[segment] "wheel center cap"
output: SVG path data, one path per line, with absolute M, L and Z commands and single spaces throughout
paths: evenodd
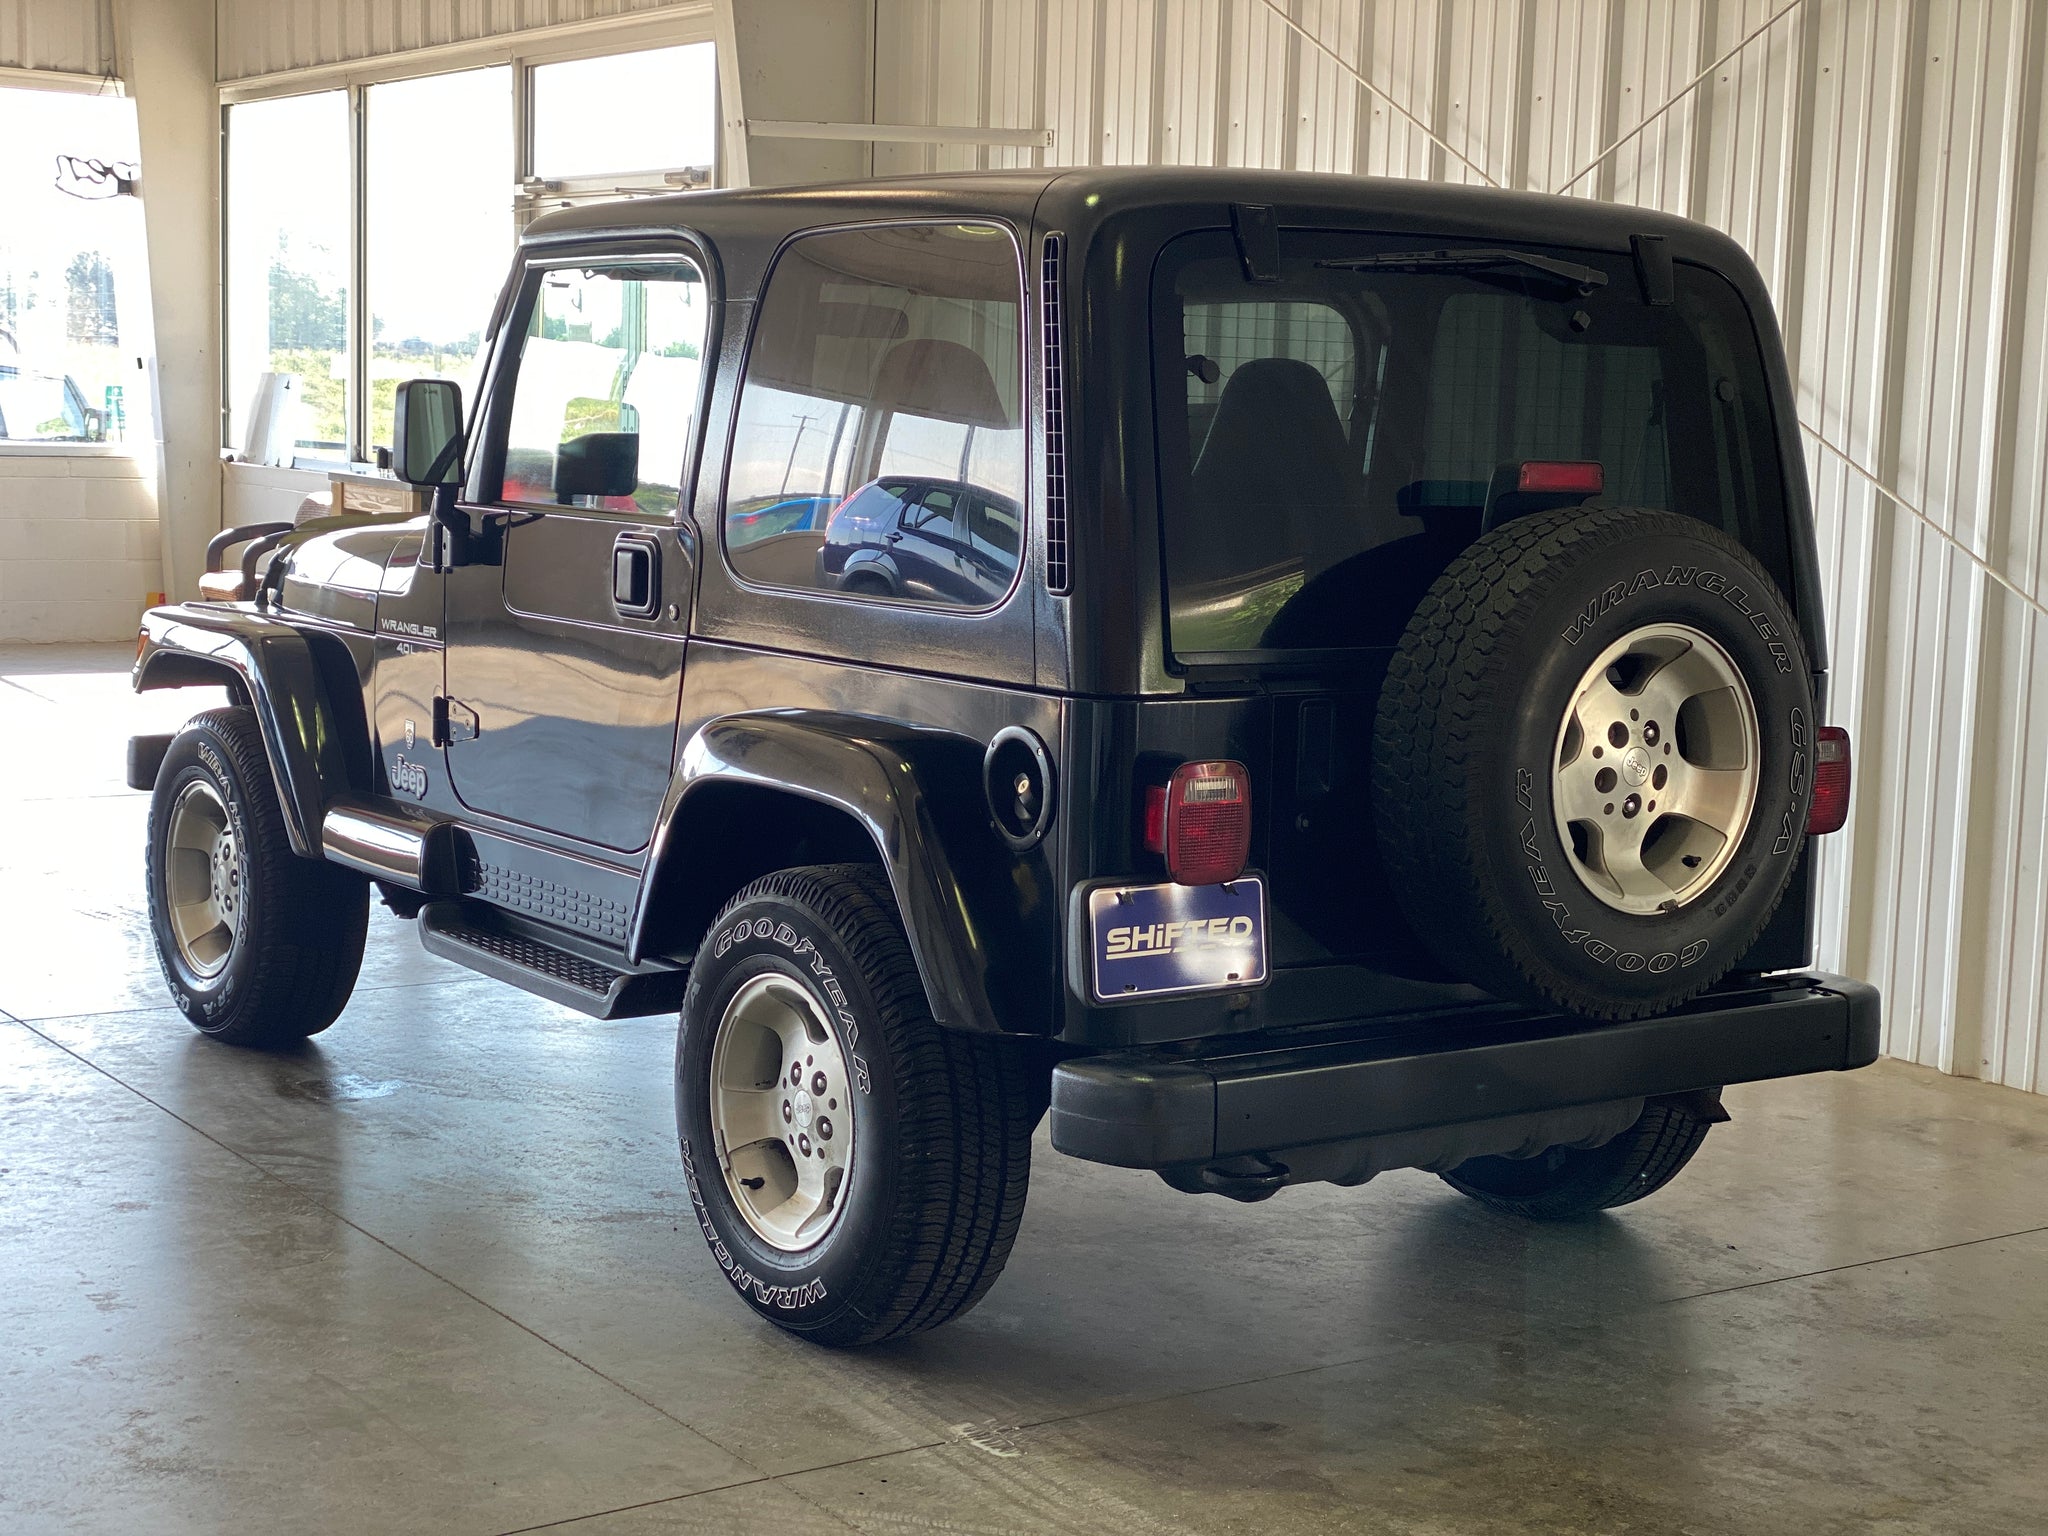
M 794 1108 L 794 1117 L 797 1125 L 803 1129 L 808 1129 L 812 1120 L 814 1105 L 811 1095 L 806 1091 L 801 1090 L 795 1095 Z
M 1650 757 L 1646 750 L 1641 747 L 1633 747 L 1623 756 L 1621 766 L 1623 775 L 1630 787 L 1639 787 L 1647 781 L 1651 774 Z

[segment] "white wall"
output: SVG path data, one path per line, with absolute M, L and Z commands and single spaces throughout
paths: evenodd
M 136 101 L 158 378 L 159 504 L 163 535 L 162 576 L 152 585 L 179 598 L 194 595 L 206 543 L 221 526 L 219 278 L 220 115 L 212 72 L 214 0 L 117 0 L 119 66 Z
M 1276 0 L 1280 9 L 1381 89 L 1377 95 L 1300 37 L 1262 0 L 879 0 L 876 97 L 885 119 L 1056 128 L 1048 162 L 1228 163 L 1455 179 L 1553 191 L 1705 72 L 1703 84 L 1573 187 L 1577 194 L 1653 206 L 1719 225 L 1747 245 L 1770 282 L 1787 336 L 1803 418 L 1897 495 L 1882 493 L 1807 436 L 1834 637 L 1832 717 L 1855 731 L 1859 770 L 1852 832 L 1825 848 L 1824 958 L 1885 988 L 1889 1051 L 1953 1072 L 2048 1091 L 2042 1014 L 2048 1001 L 2048 614 L 2048 255 L 2048 5 L 2038 0 L 1802 0 L 1758 0 Z M 1028 162 L 1038 152 L 960 147 L 877 149 L 878 171 Z M 1714 62 L 1760 26 L 1763 34 L 1724 63 Z
M 60 71 L 102 77 L 114 73 L 112 0 L 0 0 L 0 69 Z
M 0 639 L 51 642 L 132 638 L 147 594 L 158 587 L 160 571 L 154 465 L 118 455 L 0 453 Z
M 218 0 L 218 75 L 223 83 L 281 71 L 365 60 L 423 49 L 484 40 L 522 31 L 634 17 L 658 19 L 664 10 L 707 11 L 709 0 Z M 843 0 L 823 0 L 826 10 L 836 10 Z

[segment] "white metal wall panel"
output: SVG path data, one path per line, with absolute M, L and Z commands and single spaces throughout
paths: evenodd
M 1851 832 L 1821 848 L 1823 960 L 1876 981 L 1887 991 L 1887 1050 L 1944 1069 L 2048 1092 L 2048 614 L 2048 214 L 2048 7 L 2037 0 L 1273 0 L 955 0 L 882 0 L 881 51 L 914 50 L 957 9 L 980 15 L 977 45 L 947 50 L 947 94 L 901 103 L 907 119 L 1052 126 L 1054 163 L 1212 162 L 1480 181 L 1650 205 L 1714 223 L 1749 248 L 1777 299 L 1797 388 L 1819 528 L 1832 643 L 1831 716 L 1856 732 L 1859 790 Z M 1342 66 L 1295 33 L 1324 42 Z
M 105 76 L 115 73 L 112 0 L 0 0 L 0 68 L 36 69 Z
M 217 0 L 218 77 L 224 83 L 287 70 L 347 63 L 434 46 L 480 41 L 523 30 L 644 13 L 652 18 L 677 0 Z

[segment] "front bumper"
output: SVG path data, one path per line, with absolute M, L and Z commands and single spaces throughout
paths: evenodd
M 1745 990 L 1715 993 L 1658 1018 L 1612 1025 L 1494 1007 L 1391 1018 L 1078 1058 L 1058 1065 L 1052 1078 L 1051 1137 L 1056 1150 L 1084 1159 L 1128 1167 L 1162 1169 L 1596 1105 L 1867 1065 L 1878 1055 L 1880 1002 L 1874 986 L 1844 977 L 1812 973 L 1773 978 Z

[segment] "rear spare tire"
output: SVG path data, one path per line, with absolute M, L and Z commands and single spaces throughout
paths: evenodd
M 1643 1017 L 1673 1007 L 1715 982 L 1750 948 L 1782 897 L 1804 844 L 1815 711 L 1809 665 L 1788 604 L 1751 555 L 1713 527 L 1674 513 L 1621 508 L 1568 508 L 1515 520 L 1482 537 L 1444 571 L 1413 615 L 1388 670 L 1374 731 L 1374 804 L 1382 855 L 1399 901 L 1422 941 L 1452 970 L 1497 994 L 1605 1020 Z

